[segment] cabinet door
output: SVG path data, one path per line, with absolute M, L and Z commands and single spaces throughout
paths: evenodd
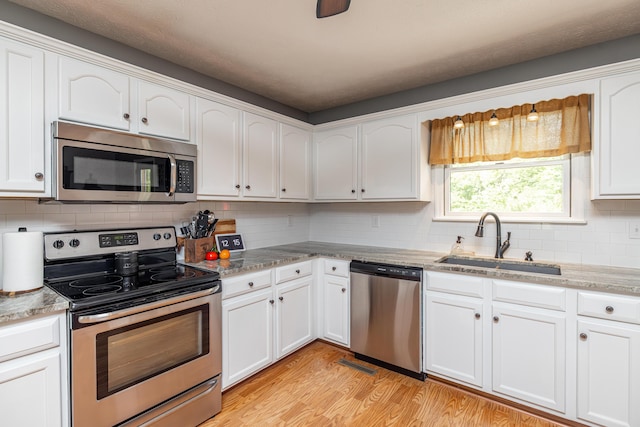
M 199 196 L 226 196 L 237 197 L 240 193 L 241 150 L 240 127 L 241 112 L 237 109 L 204 99 L 197 99 L 196 103 L 197 117 L 198 171 L 198 178 L 197 187 Z
M 271 288 L 222 301 L 223 369 L 222 387 L 225 388 L 247 377 L 272 363 L 273 359 L 273 300 Z
M 414 115 L 376 121 L 363 124 L 362 129 L 361 158 L 361 199 L 414 199 L 418 197 L 418 147 L 417 120 Z
M 278 167 L 277 160 L 278 153 L 277 148 L 277 122 L 257 115 L 244 112 L 244 120 L 243 183 L 243 197 L 277 198 L 277 171 Z
M 129 131 L 130 127 L 130 80 L 128 76 L 108 69 L 80 61 L 60 56 L 59 63 L 59 117 L 68 120 Z
M 483 303 L 481 299 L 427 292 L 425 308 L 425 365 L 427 370 L 476 386 L 481 387 L 483 379 L 482 371 L 483 365 Z
M 319 200 L 354 200 L 358 199 L 357 170 L 357 126 L 319 132 L 314 135 L 314 154 L 315 170 L 314 199 Z
M 578 418 L 606 426 L 627 427 L 640 426 L 640 353 L 640 327 L 623 323 L 593 320 L 578 320 L 578 354 L 577 389 Z
M 32 192 L 41 193 L 45 191 L 44 178 L 45 129 L 44 122 L 44 54 L 40 49 L 0 39 L 0 191 L 24 193 L 25 196 L 33 196 Z
M 306 277 L 286 284 L 276 286 L 276 340 L 277 358 L 280 358 L 309 342 L 313 339 L 312 277 Z
M 515 306 L 511 307 L 493 305 L 493 386 L 495 392 L 506 395 L 561 412 L 565 412 L 565 377 L 566 353 L 565 314 L 560 312 L 556 313 L 549 310 L 530 309 L 526 307 Z
M 15 359 L 7 362 L 0 363 L 0 422 L 3 426 L 22 427 L 31 427 L 35 426 L 52 427 L 62 426 L 61 400 L 61 365 L 59 349 L 57 348 Z
M 640 177 L 637 171 L 637 160 L 640 156 L 640 100 L 640 72 L 601 80 L 601 113 L 601 134 L 596 154 L 600 159 L 595 159 L 598 172 L 594 178 L 599 186 L 599 196 L 618 198 L 640 198 Z
M 325 275 L 323 281 L 324 310 L 323 317 L 323 334 L 324 338 L 343 345 L 349 348 L 350 342 L 349 332 L 350 330 L 350 312 L 349 279 L 347 278 L 329 275 Z
M 309 132 L 289 125 L 281 124 L 280 133 L 280 199 L 293 199 L 308 200 L 310 197 L 310 157 L 311 133 Z
M 138 81 L 138 112 L 139 116 L 138 129 L 139 133 L 189 141 L 191 137 L 190 130 L 190 98 L 188 94 L 161 86 L 142 81 Z

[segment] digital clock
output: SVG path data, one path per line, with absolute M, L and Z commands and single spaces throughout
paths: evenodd
M 237 252 L 245 250 L 243 239 L 241 234 L 236 233 L 234 234 L 223 234 L 215 235 L 216 244 L 218 251 L 226 249 L 232 252 Z

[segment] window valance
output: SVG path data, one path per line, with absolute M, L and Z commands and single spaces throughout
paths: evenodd
M 529 158 L 552 157 L 570 153 L 591 151 L 591 140 L 589 120 L 589 111 L 590 95 L 583 94 L 562 99 L 556 99 L 506 108 L 466 114 L 460 117 L 465 125 L 461 128 L 455 128 L 454 123 L 459 116 L 436 119 L 431 122 L 431 140 L 429 161 L 432 165 L 506 160 L 514 158 Z M 535 108 L 538 114 L 537 121 L 528 121 L 527 116 Z M 499 122 L 492 126 L 489 122 L 494 113 Z

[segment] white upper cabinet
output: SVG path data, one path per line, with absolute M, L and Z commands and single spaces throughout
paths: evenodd
M 59 61 L 59 92 L 58 117 L 62 119 L 162 137 L 189 141 L 191 137 L 190 120 L 191 98 L 188 94 L 156 84 L 136 79 L 125 74 L 92 64 L 60 56 Z
M 311 132 L 285 124 L 280 124 L 280 199 L 287 199 L 308 200 L 310 197 L 310 182 L 311 178 L 310 165 Z
M 138 108 L 139 120 L 138 127 L 139 133 L 190 141 L 190 97 L 185 93 L 158 85 L 142 81 L 138 81 Z
M 640 72 L 635 72 L 601 80 L 600 93 L 600 139 L 595 138 L 594 150 L 593 199 L 640 199 L 640 177 L 637 171 L 637 160 L 640 156 L 640 93 Z
M 245 111 L 244 115 L 243 136 L 243 182 L 242 195 L 247 198 L 276 198 L 278 194 L 277 183 L 278 160 L 277 137 L 277 121 L 260 116 Z
M 418 140 L 416 119 L 414 115 L 363 123 L 362 127 L 361 154 L 361 185 L 360 192 L 362 200 L 389 199 L 414 199 L 418 197 Z
M 39 196 L 45 192 L 45 137 L 44 114 L 44 54 L 42 50 L 18 43 L 0 39 L 0 194 L 8 196 Z
M 242 160 L 241 155 L 241 140 L 240 136 L 241 124 L 241 114 L 240 110 L 207 100 L 199 98 L 196 101 L 196 138 L 198 146 L 198 196 L 238 197 L 240 193 L 241 167 Z
M 342 128 L 318 132 L 314 134 L 315 188 L 314 195 L 315 200 L 357 200 L 357 190 L 358 183 L 357 178 L 357 152 L 358 130 L 356 125 Z
M 315 186 L 314 198 L 318 201 L 325 200 L 343 201 L 427 200 L 430 171 L 426 162 L 427 154 L 428 136 L 421 140 L 418 130 L 417 118 L 414 114 L 373 121 L 351 126 L 317 132 L 314 136 Z
M 68 120 L 129 131 L 131 110 L 130 105 L 130 77 L 108 69 L 65 57 L 59 57 L 59 74 L 60 78 L 59 95 L 59 118 Z

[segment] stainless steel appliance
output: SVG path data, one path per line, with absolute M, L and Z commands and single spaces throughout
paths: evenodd
M 56 201 L 69 202 L 106 202 L 125 203 L 129 202 L 182 203 L 196 201 L 196 161 L 197 147 L 193 144 L 172 141 L 63 122 L 54 122 L 52 126 L 53 139 L 52 164 L 54 181 L 52 188 L 53 197 Z
M 422 269 L 418 268 L 352 261 L 350 265 L 351 309 L 351 349 L 357 358 L 424 380 L 426 376 L 422 371 Z
M 69 300 L 71 400 L 72 425 L 77 426 L 195 426 L 221 411 L 221 287 L 218 273 L 194 268 L 176 262 L 176 236 L 174 227 L 89 231 L 55 232 L 44 234 L 45 254 L 44 276 L 45 284 Z

